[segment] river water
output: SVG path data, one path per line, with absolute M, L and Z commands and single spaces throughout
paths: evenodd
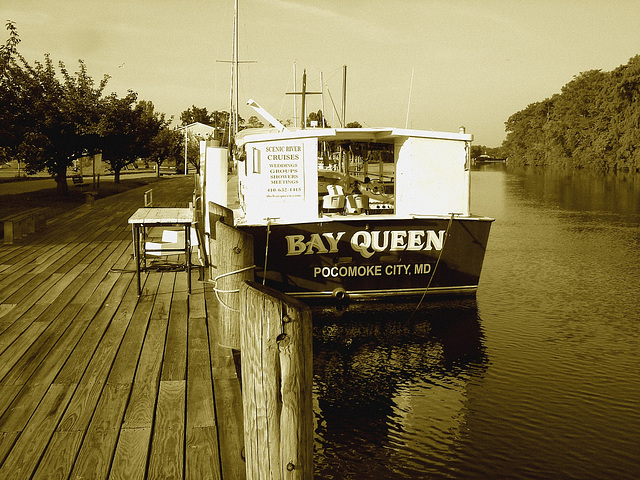
M 472 173 L 472 211 L 495 218 L 476 299 L 434 302 L 416 312 L 413 304 L 401 308 L 375 304 L 368 310 L 347 312 L 339 319 L 314 313 L 315 479 L 402 479 L 406 478 L 463 479 L 637 479 L 640 474 L 640 176 L 537 169 L 508 170 L 502 165 L 492 165 Z

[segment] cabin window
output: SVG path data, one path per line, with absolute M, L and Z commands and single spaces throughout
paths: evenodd
M 252 164 L 253 168 L 252 172 L 255 174 L 260 174 L 261 172 L 260 150 L 253 147 L 252 152 L 253 150 L 252 157 Z

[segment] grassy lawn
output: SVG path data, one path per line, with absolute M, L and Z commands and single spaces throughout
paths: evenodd
M 55 188 L 46 189 L 24 193 L 8 195 L 0 195 L 0 219 L 12 214 L 16 213 L 36 207 L 47 206 L 51 208 L 51 216 L 55 216 L 81 205 L 85 203 L 86 199 L 81 188 L 69 186 L 69 196 L 63 197 L 58 195 Z M 163 180 L 163 177 L 150 176 L 130 179 L 125 177 L 121 179 L 121 183 L 117 184 L 110 182 L 101 182 L 99 192 L 96 198 L 98 199 Z M 90 185 L 84 187 L 84 191 L 90 189 Z M 3 235 L 2 229 L 0 229 L 0 236 Z

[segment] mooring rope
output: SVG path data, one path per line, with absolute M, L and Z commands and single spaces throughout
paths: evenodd
M 447 227 L 445 231 L 445 235 L 443 241 L 442 248 L 441 248 L 435 265 L 432 274 L 419 302 L 409 318 L 411 320 L 420 307 L 429 289 L 438 267 L 449 235 L 449 232 L 455 213 L 451 213 L 449 221 Z
M 264 260 L 263 281 L 263 285 L 266 285 L 267 268 L 268 254 L 269 246 L 270 230 L 270 226 L 271 218 L 266 218 L 267 222 L 266 229 L 266 236 L 265 255 Z
M 218 280 L 224 277 L 244 272 L 245 271 L 256 268 L 256 265 L 245 267 L 240 269 L 224 273 L 217 276 L 209 282 L 213 284 L 213 289 L 216 295 L 217 300 L 226 308 L 233 311 L 240 311 L 233 308 L 224 303 L 224 301 L 220 298 L 219 293 L 238 293 L 241 291 L 239 289 L 227 290 L 222 290 L 217 288 L 217 284 Z

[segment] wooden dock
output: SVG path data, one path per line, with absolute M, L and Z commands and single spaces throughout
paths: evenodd
M 137 295 L 129 216 L 144 203 L 145 186 L 125 193 L 101 199 L 49 220 L 45 231 L 29 236 L 17 245 L 0 245 L 0 479 L 58 478 L 119 479 L 155 478 L 224 479 L 245 478 L 241 393 L 231 350 L 217 343 L 217 302 L 211 287 L 199 281 L 198 271 L 192 272 L 192 294 L 188 295 L 186 273 L 167 270 L 142 274 L 143 294 Z M 193 177 L 169 178 L 153 185 L 154 206 L 187 206 L 193 192 Z

